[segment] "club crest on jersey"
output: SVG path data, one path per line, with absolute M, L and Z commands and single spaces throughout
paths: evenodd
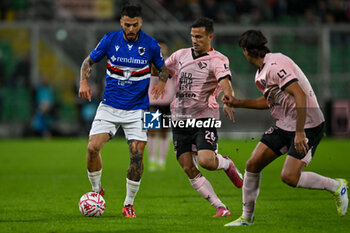
M 199 62 L 198 65 L 200 69 L 203 69 L 207 67 L 207 63 L 203 62 Z
M 132 73 L 132 71 L 126 70 L 123 72 L 124 77 L 127 79 L 129 79 Z
M 138 47 L 138 53 L 142 56 L 145 52 L 146 49 L 143 47 Z

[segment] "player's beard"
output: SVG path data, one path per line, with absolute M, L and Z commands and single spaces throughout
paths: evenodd
M 124 37 L 125 37 L 128 42 L 133 42 L 137 40 L 139 36 L 140 30 L 138 31 L 133 39 L 129 39 L 125 31 L 123 30 Z

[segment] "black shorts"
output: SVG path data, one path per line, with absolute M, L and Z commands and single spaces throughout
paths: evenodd
M 178 159 L 183 153 L 188 152 L 197 151 L 205 149 L 215 151 L 217 150 L 218 137 L 216 128 L 180 128 L 172 128 L 173 136 L 173 140 L 175 152 Z M 207 119 L 198 119 L 203 121 Z
M 170 105 L 150 105 L 149 107 L 149 111 L 152 112 L 156 112 L 157 110 L 164 115 L 169 115 L 171 114 L 170 109 Z
M 270 148 L 275 154 L 279 156 L 288 152 L 288 154 L 300 160 L 306 156 L 298 154 L 295 148 L 294 142 L 295 132 L 286 131 L 279 128 L 275 126 L 273 126 L 263 134 L 262 138 L 260 141 Z M 305 129 L 305 133 L 308 140 L 307 144 L 311 150 L 311 156 L 313 156 L 317 147 L 323 136 L 324 132 L 324 123 L 322 123 L 318 126 L 313 128 Z

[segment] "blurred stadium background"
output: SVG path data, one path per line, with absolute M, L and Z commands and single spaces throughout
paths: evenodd
M 80 66 L 83 60 L 96 45 L 105 33 L 120 29 L 119 18 L 120 7 L 127 1 L 109 0 L 0 0 L 0 138 L 43 136 L 80 136 L 87 137 L 92 119 L 104 88 L 105 70 L 105 62 L 95 65 L 91 82 L 94 95 L 91 103 L 77 98 Z M 229 57 L 231 70 L 234 75 L 232 82 L 236 95 L 240 98 L 254 98 L 260 95 L 254 84 L 255 68 L 247 63 L 237 43 L 239 35 L 246 30 L 253 28 L 262 30 L 269 39 L 269 46 L 273 52 L 281 52 L 291 57 L 303 70 L 311 82 L 326 116 L 329 135 L 350 137 L 350 0 L 311 0 L 307 1 L 289 0 L 176 0 L 140 0 L 135 1 L 143 6 L 144 23 L 142 29 L 157 39 L 167 42 L 170 53 L 182 47 L 190 47 L 189 24 L 200 15 L 215 19 L 215 31 L 214 48 Z M 226 119 L 221 134 L 224 137 L 253 137 L 260 134 L 272 123 L 267 111 L 236 110 L 236 124 L 230 124 Z

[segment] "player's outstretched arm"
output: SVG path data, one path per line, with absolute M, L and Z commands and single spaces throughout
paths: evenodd
M 158 99 L 160 95 L 162 99 L 164 96 L 164 88 L 168 78 L 169 74 L 169 73 L 165 65 L 165 64 L 160 68 L 159 77 L 159 82 L 154 87 L 151 92 L 155 99 Z
M 94 63 L 90 57 L 90 55 L 87 57 L 86 57 L 82 64 L 80 72 L 80 80 L 79 97 L 81 98 L 85 98 L 89 100 L 90 103 L 91 101 L 92 91 L 89 85 L 88 84 L 88 79 L 90 78 L 91 72 L 91 68 Z
M 266 98 L 263 96 L 260 97 L 256 99 L 240 100 L 230 95 L 224 95 L 222 98 L 222 102 L 227 105 L 230 106 L 238 108 L 242 108 L 259 109 L 268 109 L 268 104 Z

